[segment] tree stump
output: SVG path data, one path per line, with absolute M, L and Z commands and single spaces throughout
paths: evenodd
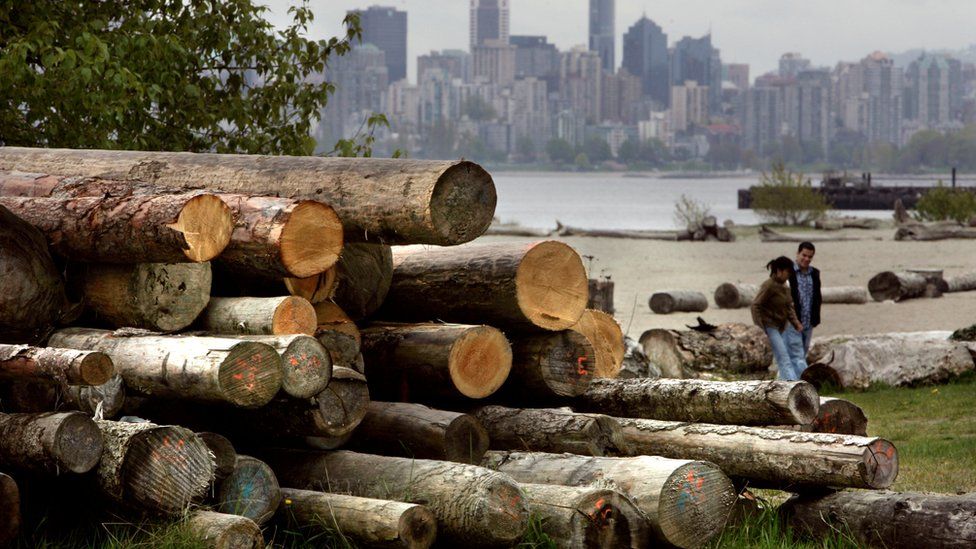
M 655 292 L 648 301 L 650 309 L 655 313 L 660 314 L 669 314 L 672 312 L 701 312 L 706 310 L 708 306 L 707 298 L 701 292 L 691 291 L 674 291 Z

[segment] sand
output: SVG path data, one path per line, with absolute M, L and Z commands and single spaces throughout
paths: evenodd
M 719 309 L 714 302 L 714 290 L 723 282 L 760 283 L 768 276 L 764 265 L 779 254 L 794 258 L 797 245 L 793 243 L 762 243 L 753 229 L 739 227 L 740 238 L 735 242 L 673 242 L 584 237 L 552 237 L 573 246 L 582 256 L 593 256 L 592 261 L 585 259 L 591 277 L 610 276 L 615 284 L 615 316 L 627 335 L 636 339 L 646 330 L 653 328 L 681 328 L 688 324 L 696 324 L 695 318 L 700 315 L 710 323 L 733 322 L 752 323 L 749 309 Z M 893 241 L 894 228 L 873 230 L 847 230 L 830 233 L 861 237 L 868 240 L 818 243 L 813 265 L 821 270 L 823 286 L 866 286 L 871 277 L 882 271 L 910 268 L 941 268 L 947 277 L 976 270 L 976 240 L 950 240 L 930 242 Z M 953 330 L 976 323 L 976 291 L 946 294 L 940 298 L 907 300 L 899 303 L 870 301 L 861 305 L 825 304 L 822 310 L 822 321 L 814 335 L 861 334 L 939 330 Z M 704 313 L 674 313 L 661 316 L 650 311 L 648 301 L 652 293 L 664 290 L 696 290 L 708 296 L 709 307 Z M 539 240 L 534 238 L 486 236 L 477 241 Z

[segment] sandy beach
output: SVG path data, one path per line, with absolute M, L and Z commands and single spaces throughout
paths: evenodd
M 634 339 L 650 328 L 681 328 L 687 324 L 695 324 L 695 317 L 700 315 L 711 323 L 732 322 L 752 323 L 749 309 L 718 309 L 712 297 L 717 286 L 725 282 L 760 283 L 768 276 L 764 265 L 778 255 L 795 256 L 797 243 L 761 243 L 755 228 L 739 227 L 737 242 L 676 242 L 580 237 L 552 237 L 573 246 L 581 255 L 595 258 L 588 265 L 591 277 L 610 276 L 615 284 L 615 316 L 625 332 Z M 930 242 L 893 241 L 894 228 L 872 230 L 847 230 L 830 233 L 861 237 L 867 240 L 818 243 L 813 265 L 822 271 L 823 286 L 866 286 L 871 277 L 882 271 L 910 268 L 940 268 L 946 277 L 976 270 L 976 240 L 950 240 Z M 862 305 L 827 304 L 823 306 L 822 323 L 814 334 L 822 335 L 941 330 L 953 330 L 976 323 L 976 291 L 947 294 L 942 298 L 906 300 L 900 303 L 871 301 Z M 703 292 L 709 299 L 709 308 L 703 313 L 653 314 L 648 305 L 649 296 L 660 290 L 693 290 Z M 523 240 L 529 241 L 538 239 L 516 237 L 484 236 L 477 241 Z

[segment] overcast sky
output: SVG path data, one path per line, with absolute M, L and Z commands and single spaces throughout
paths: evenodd
M 750 63 L 750 78 L 776 68 L 779 56 L 785 52 L 799 52 L 819 66 L 832 66 L 839 61 L 857 61 L 876 49 L 895 53 L 914 48 L 939 49 L 962 49 L 976 43 L 976 0 L 616 0 L 616 62 L 619 67 L 622 56 L 622 35 L 644 13 L 668 33 L 669 45 L 686 35 L 701 36 L 711 29 L 714 46 L 720 48 L 723 62 Z M 310 38 L 328 38 L 342 31 L 341 21 L 347 10 L 375 5 L 391 6 L 408 12 L 408 80 L 416 79 L 416 57 L 431 50 L 468 48 L 468 0 L 309 0 L 316 17 L 310 32 Z M 588 0 L 511 0 L 511 34 L 545 35 L 562 50 L 588 42 Z M 277 26 L 288 22 L 287 7 L 296 4 L 296 0 L 254 0 L 271 8 L 270 18 Z

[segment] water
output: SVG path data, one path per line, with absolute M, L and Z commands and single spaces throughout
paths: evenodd
M 591 229 L 654 230 L 677 228 L 674 218 L 675 204 L 683 194 L 708 206 L 719 222 L 729 219 L 738 224 L 757 224 L 761 222 L 752 210 L 737 209 L 737 190 L 758 184 L 758 175 L 738 178 L 664 178 L 652 175 L 631 176 L 618 173 L 513 173 L 496 172 L 493 176 L 498 196 L 496 215 L 502 222 L 514 222 L 526 227 L 542 229 L 555 229 L 556 219 L 565 225 Z M 838 210 L 841 215 L 891 219 L 892 211 L 878 211 Z M 929 181 L 886 179 L 883 183 L 875 180 L 875 184 L 929 186 Z

